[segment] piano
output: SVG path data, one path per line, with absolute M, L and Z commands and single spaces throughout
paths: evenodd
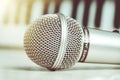
M 39 17 L 44 14 L 62 13 L 77 20 L 80 24 L 86 27 L 96 28 L 98 29 L 110 31 L 117 30 L 115 29 L 119 30 L 120 26 L 120 0 L 16 0 L 8 0 L 10 1 L 5 0 L 0 2 L 1 6 L 0 4 L 0 35 L 2 38 L 0 41 L 0 45 L 3 46 L 8 44 L 15 45 L 13 44 L 22 46 L 23 41 L 22 43 L 23 36 L 27 26 L 38 17 Z M 11 38 L 11 40 L 8 39 Z M 17 37 L 19 38 L 16 38 Z
M 14 0 L 10 2 L 10 0 L 8 2 L 4 2 L 7 0 L 4 1 L 1 1 L 1 5 L 2 4 L 0 7 L 1 11 L 0 22 L 4 24 L 12 23 L 15 24 L 20 24 L 20 23 L 24 24 L 28 24 L 37 17 L 43 14 L 53 13 L 57 13 L 59 12 L 76 19 L 83 25 L 86 26 L 94 26 L 98 28 L 101 27 L 107 26 L 119 29 L 120 17 L 120 1 L 118 0 L 18 0 L 16 1 Z M 108 18 L 109 16 L 109 20 Z

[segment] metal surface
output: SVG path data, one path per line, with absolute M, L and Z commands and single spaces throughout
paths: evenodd
M 61 39 L 59 51 L 56 59 L 52 67 L 54 69 L 59 68 L 60 67 L 62 62 L 65 55 L 66 48 L 67 44 L 67 35 L 68 37 L 67 33 L 68 35 L 68 30 L 66 18 L 63 14 L 57 14 L 60 20 L 61 24 L 61 32 L 62 30 L 61 35 Z
M 103 63 L 116 64 L 120 64 L 120 34 L 118 33 L 104 31 L 93 29 L 89 29 L 90 35 L 90 45 L 87 58 L 86 61 L 87 62 Z

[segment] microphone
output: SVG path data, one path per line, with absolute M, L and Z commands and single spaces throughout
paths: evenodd
M 24 38 L 24 47 L 28 57 L 34 62 L 37 64 L 50 70 L 57 70 L 64 69 L 72 67 L 75 63 L 79 62 L 94 63 L 116 64 L 120 64 L 120 34 L 118 33 L 111 32 L 94 29 L 88 28 L 85 27 L 80 25 L 77 21 L 72 18 L 70 18 L 60 13 L 56 14 L 47 14 L 42 16 L 37 19 L 30 25 L 28 29 L 25 33 Z

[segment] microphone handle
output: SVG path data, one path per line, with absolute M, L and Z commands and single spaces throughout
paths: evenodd
M 94 29 L 88 28 L 89 34 L 88 39 L 89 43 L 89 47 L 88 52 L 86 55 L 86 58 L 84 62 L 89 63 L 98 63 L 113 64 L 120 64 L 120 34 L 118 33 L 105 31 Z

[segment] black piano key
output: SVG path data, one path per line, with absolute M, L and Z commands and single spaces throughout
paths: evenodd
M 78 7 L 80 0 L 72 0 L 73 5 L 72 12 L 72 18 L 76 19 L 76 18 Z
M 43 14 L 47 14 L 48 12 L 49 7 L 51 0 L 42 0 L 44 5 L 43 8 Z
M 83 22 L 82 24 L 84 24 L 82 25 L 86 27 L 88 24 L 88 19 L 89 11 L 92 0 L 84 0 L 85 5 L 84 9 Z
M 115 29 L 116 28 L 120 28 L 120 0 L 115 0 L 115 11 L 114 24 Z
M 95 27 L 99 28 L 100 26 L 102 13 L 103 7 L 103 3 L 104 5 L 105 0 L 97 0 L 97 5 L 95 18 Z
M 54 13 L 58 13 L 60 9 L 60 6 L 63 0 L 55 0 L 55 6 Z
M 119 30 L 113 30 L 113 32 L 118 33 L 120 33 Z

